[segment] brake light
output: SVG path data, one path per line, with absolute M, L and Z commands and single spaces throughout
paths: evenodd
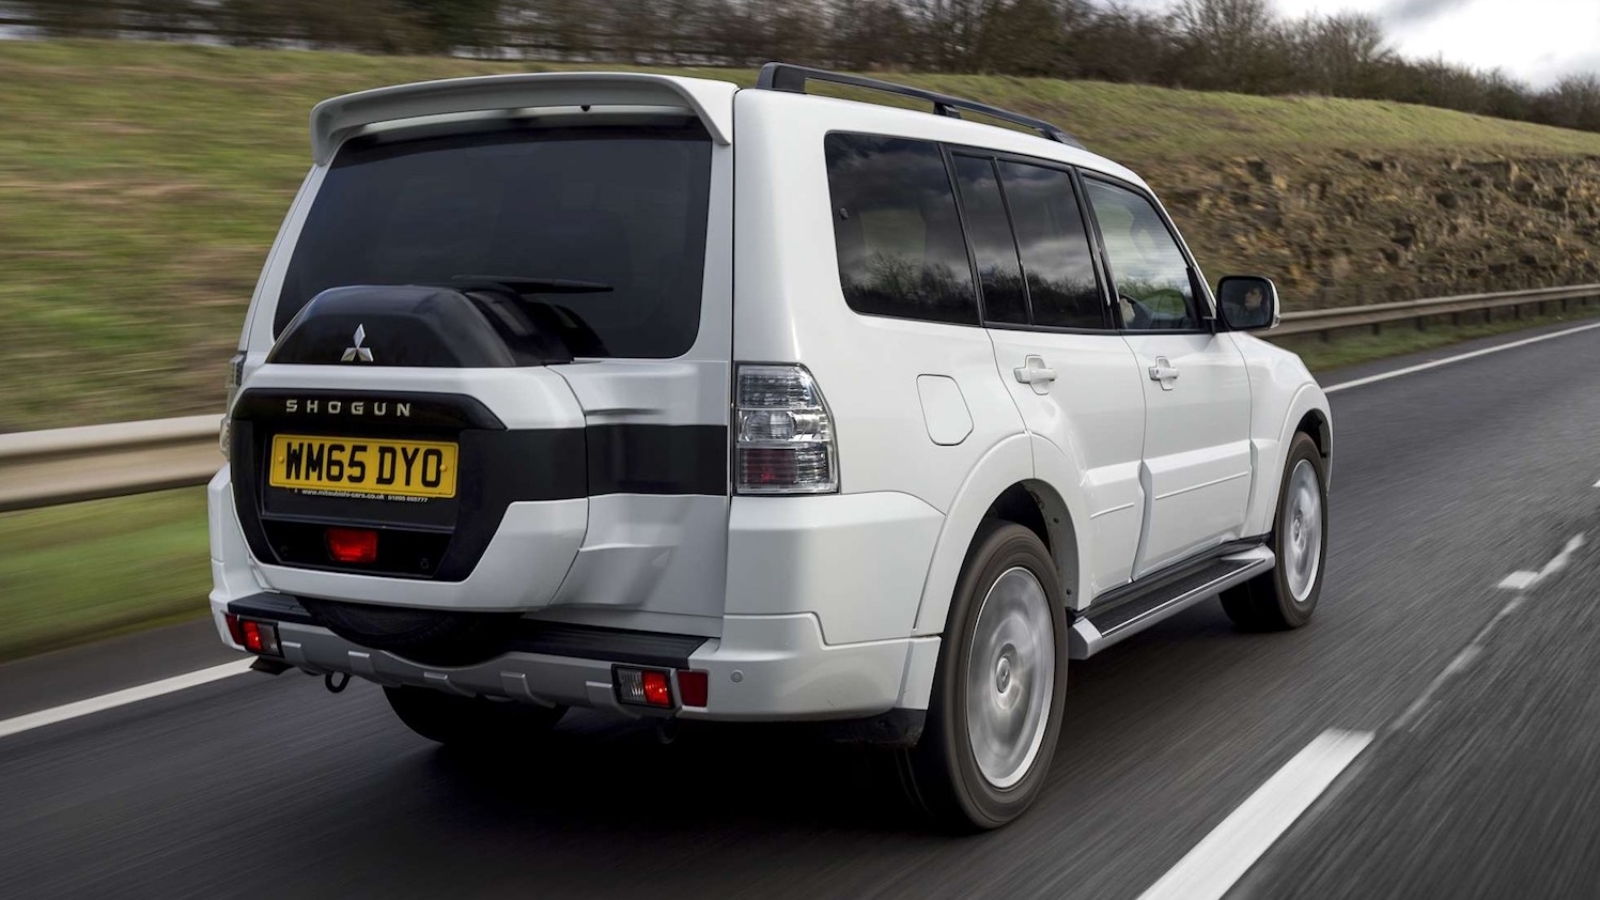
M 654 706 L 671 707 L 671 694 L 670 683 L 666 673 L 658 671 L 644 671 L 643 676 L 643 688 L 647 704 Z
M 236 644 L 244 646 L 244 638 L 239 618 L 231 613 L 225 613 L 225 622 L 231 637 Z
M 810 494 L 835 492 L 838 488 L 836 444 L 830 414 L 816 381 L 802 365 L 740 365 L 737 376 L 734 450 L 736 491 L 748 494 Z
M 377 556 L 378 534 L 375 530 L 331 527 L 326 530 L 326 543 L 330 557 L 335 561 L 343 563 L 363 564 L 375 562 Z

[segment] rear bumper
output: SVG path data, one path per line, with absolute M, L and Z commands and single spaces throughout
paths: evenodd
M 289 596 L 267 594 L 231 602 L 214 599 L 211 606 L 221 638 L 236 649 L 222 616 L 228 612 L 277 623 L 283 662 L 313 674 L 345 673 L 388 686 L 412 685 L 460 694 L 501 697 L 529 703 L 594 708 L 634 716 L 660 715 L 715 721 L 781 721 L 857 719 L 926 706 L 926 691 L 903 692 L 904 685 L 922 680 L 908 675 L 933 671 L 939 638 L 917 638 L 831 646 L 824 643 L 816 618 L 808 614 L 776 616 L 728 616 L 720 639 L 531 623 L 512 650 L 485 662 L 461 667 L 430 666 L 355 644 L 320 626 Z M 618 703 L 613 686 L 613 665 L 705 670 L 710 675 L 707 706 L 655 710 Z

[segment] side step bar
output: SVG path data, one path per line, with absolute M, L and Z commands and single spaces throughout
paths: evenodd
M 1264 545 L 1218 558 L 1197 571 L 1174 582 L 1158 585 L 1148 592 L 1137 594 L 1102 610 L 1091 608 L 1071 625 L 1069 631 L 1069 659 L 1083 659 L 1138 633 L 1210 597 L 1272 569 L 1275 565 L 1275 557 L 1271 549 Z

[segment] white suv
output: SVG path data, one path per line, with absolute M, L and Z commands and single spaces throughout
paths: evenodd
M 663 720 L 820 721 L 840 736 L 893 746 L 917 802 L 958 827 L 995 827 L 1021 814 L 1041 788 L 1057 742 L 1069 659 L 1084 658 L 1216 593 L 1239 626 L 1268 629 L 1304 625 L 1320 594 L 1331 437 L 1328 401 L 1296 356 L 1240 332 L 1276 323 L 1277 293 L 1265 278 L 1224 279 L 1215 299 L 1163 209 L 1135 173 L 1083 149 L 1055 126 L 969 101 L 817 70 L 770 64 L 755 87 L 659 75 L 558 73 L 471 78 L 384 88 L 327 100 L 312 112 L 313 165 L 270 252 L 242 333 L 225 440 L 231 461 L 210 484 L 212 608 L 224 641 L 260 656 L 257 667 L 377 681 L 404 723 L 433 740 L 462 743 L 534 738 L 574 705 Z M 809 82 L 833 82 L 928 101 L 936 114 L 806 94 Z M 1004 121 L 1025 132 L 962 120 L 962 111 Z

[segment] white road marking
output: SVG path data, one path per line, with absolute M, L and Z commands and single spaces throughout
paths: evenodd
M 1324 393 L 1331 393 L 1426 370 L 1482 356 L 1594 329 L 1600 328 L 1600 322 L 1585 325 L 1494 346 L 1388 372 L 1344 382 L 1324 388 Z
M 1563 570 L 1570 564 L 1571 557 L 1576 550 L 1582 547 L 1585 541 L 1585 533 L 1578 533 L 1570 539 L 1559 554 L 1553 558 L 1539 571 L 1534 582 L 1535 585 L 1550 575 Z
M 249 670 L 254 661 L 253 657 L 183 674 L 72 703 L 0 721 L 0 738 L 189 688 L 241 674 Z
M 1561 551 L 1537 572 L 1519 571 L 1507 576 L 1496 587 L 1518 591 L 1431 682 L 1424 691 L 1395 721 L 1391 727 L 1395 730 L 1413 729 L 1431 704 L 1434 696 L 1444 683 L 1467 668 L 1484 650 L 1489 635 L 1502 619 L 1516 611 L 1524 602 L 1530 591 L 1546 578 L 1566 568 L 1575 552 L 1585 544 L 1585 533 L 1579 533 L 1570 538 Z
M 1167 873 L 1140 896 L 1140 900 L 1213 900 L 1221 898 L 1354 760 L 1374 737 L 1371 733 L 1330 730 L 1319 735 L 1250 796 Z
M 1507 576 L 1498 584 L 1496 588 L 1520 591 L 1524 590 L 1538 580 L 1538 573 L 1527 571 L 1516 571 Z

